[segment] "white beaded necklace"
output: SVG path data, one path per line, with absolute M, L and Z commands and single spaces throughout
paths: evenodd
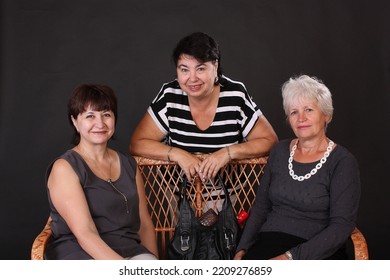
M 294 173 L 292 163 L 296 148 L 299 140 L 297 140 L 291 150 L 289 159 L 288 160 L 288 167 L 290 176 L 295 180 L 302 181 L 308 179 L 313 175 L 317 173 L 317 172 L 327 160 L 328 156 L 329 156 L 333 146 L 334 146 L 334 142 L 330 140 L 330 141 L 326 150 L 322 158 L 321 158 L 319 163 L 310 172 L 303 176 L 299 176 Z

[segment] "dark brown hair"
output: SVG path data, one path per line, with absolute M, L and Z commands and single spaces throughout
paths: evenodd
M 214 62 L 218 62 L 218 69 L 217 74 L 219 79 L 222 77 L 221 56 L 218 44 L 213 38 L 206 34 L 201 32 L 195 32 L 181 39 L 177 44 L 174 50 L 173 49 L 172 59 L 176 68 L 179 59 L 182 54 L 184 54 L 192 56 L 203 63 L 211 61 Z
M 78 115 L 86 111 L 89 106 L 94 110 L 99 111 L 113 111 L 115 118 L 115 125 L 117 120 L 117 99 L 115 94 L 113 90 L 109 87 L 105 85 L 83 84 L 76 87 L 71 94 L 68 101 L 68 118 L 73 128 L 72 117 L 77 120 Z M 72 140 L 72 144 L 77 145 L 80 140 L 80 135 L 74 127 L 74 132 Z

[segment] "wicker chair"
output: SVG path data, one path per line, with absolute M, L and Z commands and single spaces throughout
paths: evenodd
M 169 241 L 173 236 L 177 211 L 177 198 L 174 194 L 182 175 L 179 167 L 173 162 L 156 160 L 140 157 L 135 157 L 139 169 L 143 176 L 149 211 L 155 226 L 156 237 L 158 241 L 160 259 L 166 259 L 166 249 Z M 252 205 L 255 199 L 256 190 L 265 166 L 267 162 L 267 156 L 258 158 L 242 160 L 233 160 L 221 170 L 221 177 L 231 188 L 230 195 L 232 199 L 232 204 L 234 209 L 237 214 L 244 210 L 249 213 Z M 216 191 L 216 186 L 212 183 L 213 187 L 210 189 L 203 188 L 201 180 L 196 179 L 191 186 L 189 190 L 191 194 L 189 197 L 197 217 L 210 208 L 216 209 L 218 207 L 215 202 L 223 194 Z M 36 238 L 32 246 L 31 259 L 43 259 L 44 250 L 48 239 L 51 233 L 50 225 L 51 219 L 49 218 L 46 225 L 43 230 Z M 353 243 L 355 259 L 364 260 L 368 260 L 368 250 L 366 241 L 362 233 L 356 228 L 351 235 L 351 239 Z M 202 160 L 205 155 L 198 155 Z M 211 195 L 217 198 L 212 200 Z M 203 202 L 209 201 L 208 205 Z

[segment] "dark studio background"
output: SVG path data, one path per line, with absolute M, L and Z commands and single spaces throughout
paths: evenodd
M 175 78 L 175 70 L 170 60 L 171 51 L 180 38 L 194 31 L 203 31 L 210 34 L 220 43 L 224 73 L 231 78 L 243 82 L 282 140 L 293 135 L 286 123 L 282 105 L 280 87 L 290 76 L 303 73 L 321 78 L 333 93 L 335 111 L 334 118 L 328 129 L 328 136 L 351 151 L 358 159 L 361 171 L 362 189 L 358 226 L 367 239 L 371 259 L 389 259 L 390 241 L 390 224 L 389 147 L 387 137 L 389 133 L 390 79 L 390 2 L 386 0 L 356 1 L 326 0 L 322 1 L 304 0 L 286 1 L 270 0 L 218 0 L 196 1 L 170 0 L 137 1 L 101 0 L 1 0 L 0 67 L 0 202 L 0 259 L 29 259 L 32 242 L 43 227 L 49 214 L 44 177 L 46 168 L 51 161 L 70 147 L 71 128 L 67 119 L 66 104 L 69 93 L 80 83 L 102 83 L 113 87 L 119 99 L 119 117 L 115 142 L 111 142 L 113 147 L 126 152 L 131 133 L 162 84 Z

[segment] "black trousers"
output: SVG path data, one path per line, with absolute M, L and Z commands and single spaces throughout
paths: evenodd
M 308 240 L 299 237 L 284 233 L 278 232 L 260 232 L 255 243 L 252 247 L 248 249 L 247 253 L 244 255 L 243 259 L 250 260 L 267 260 L 282 254 L 288 250 Z M 348 259 L 348 256 L 345 245 L 334 254 L 326 259 L 329 260 L 339 260 Z

